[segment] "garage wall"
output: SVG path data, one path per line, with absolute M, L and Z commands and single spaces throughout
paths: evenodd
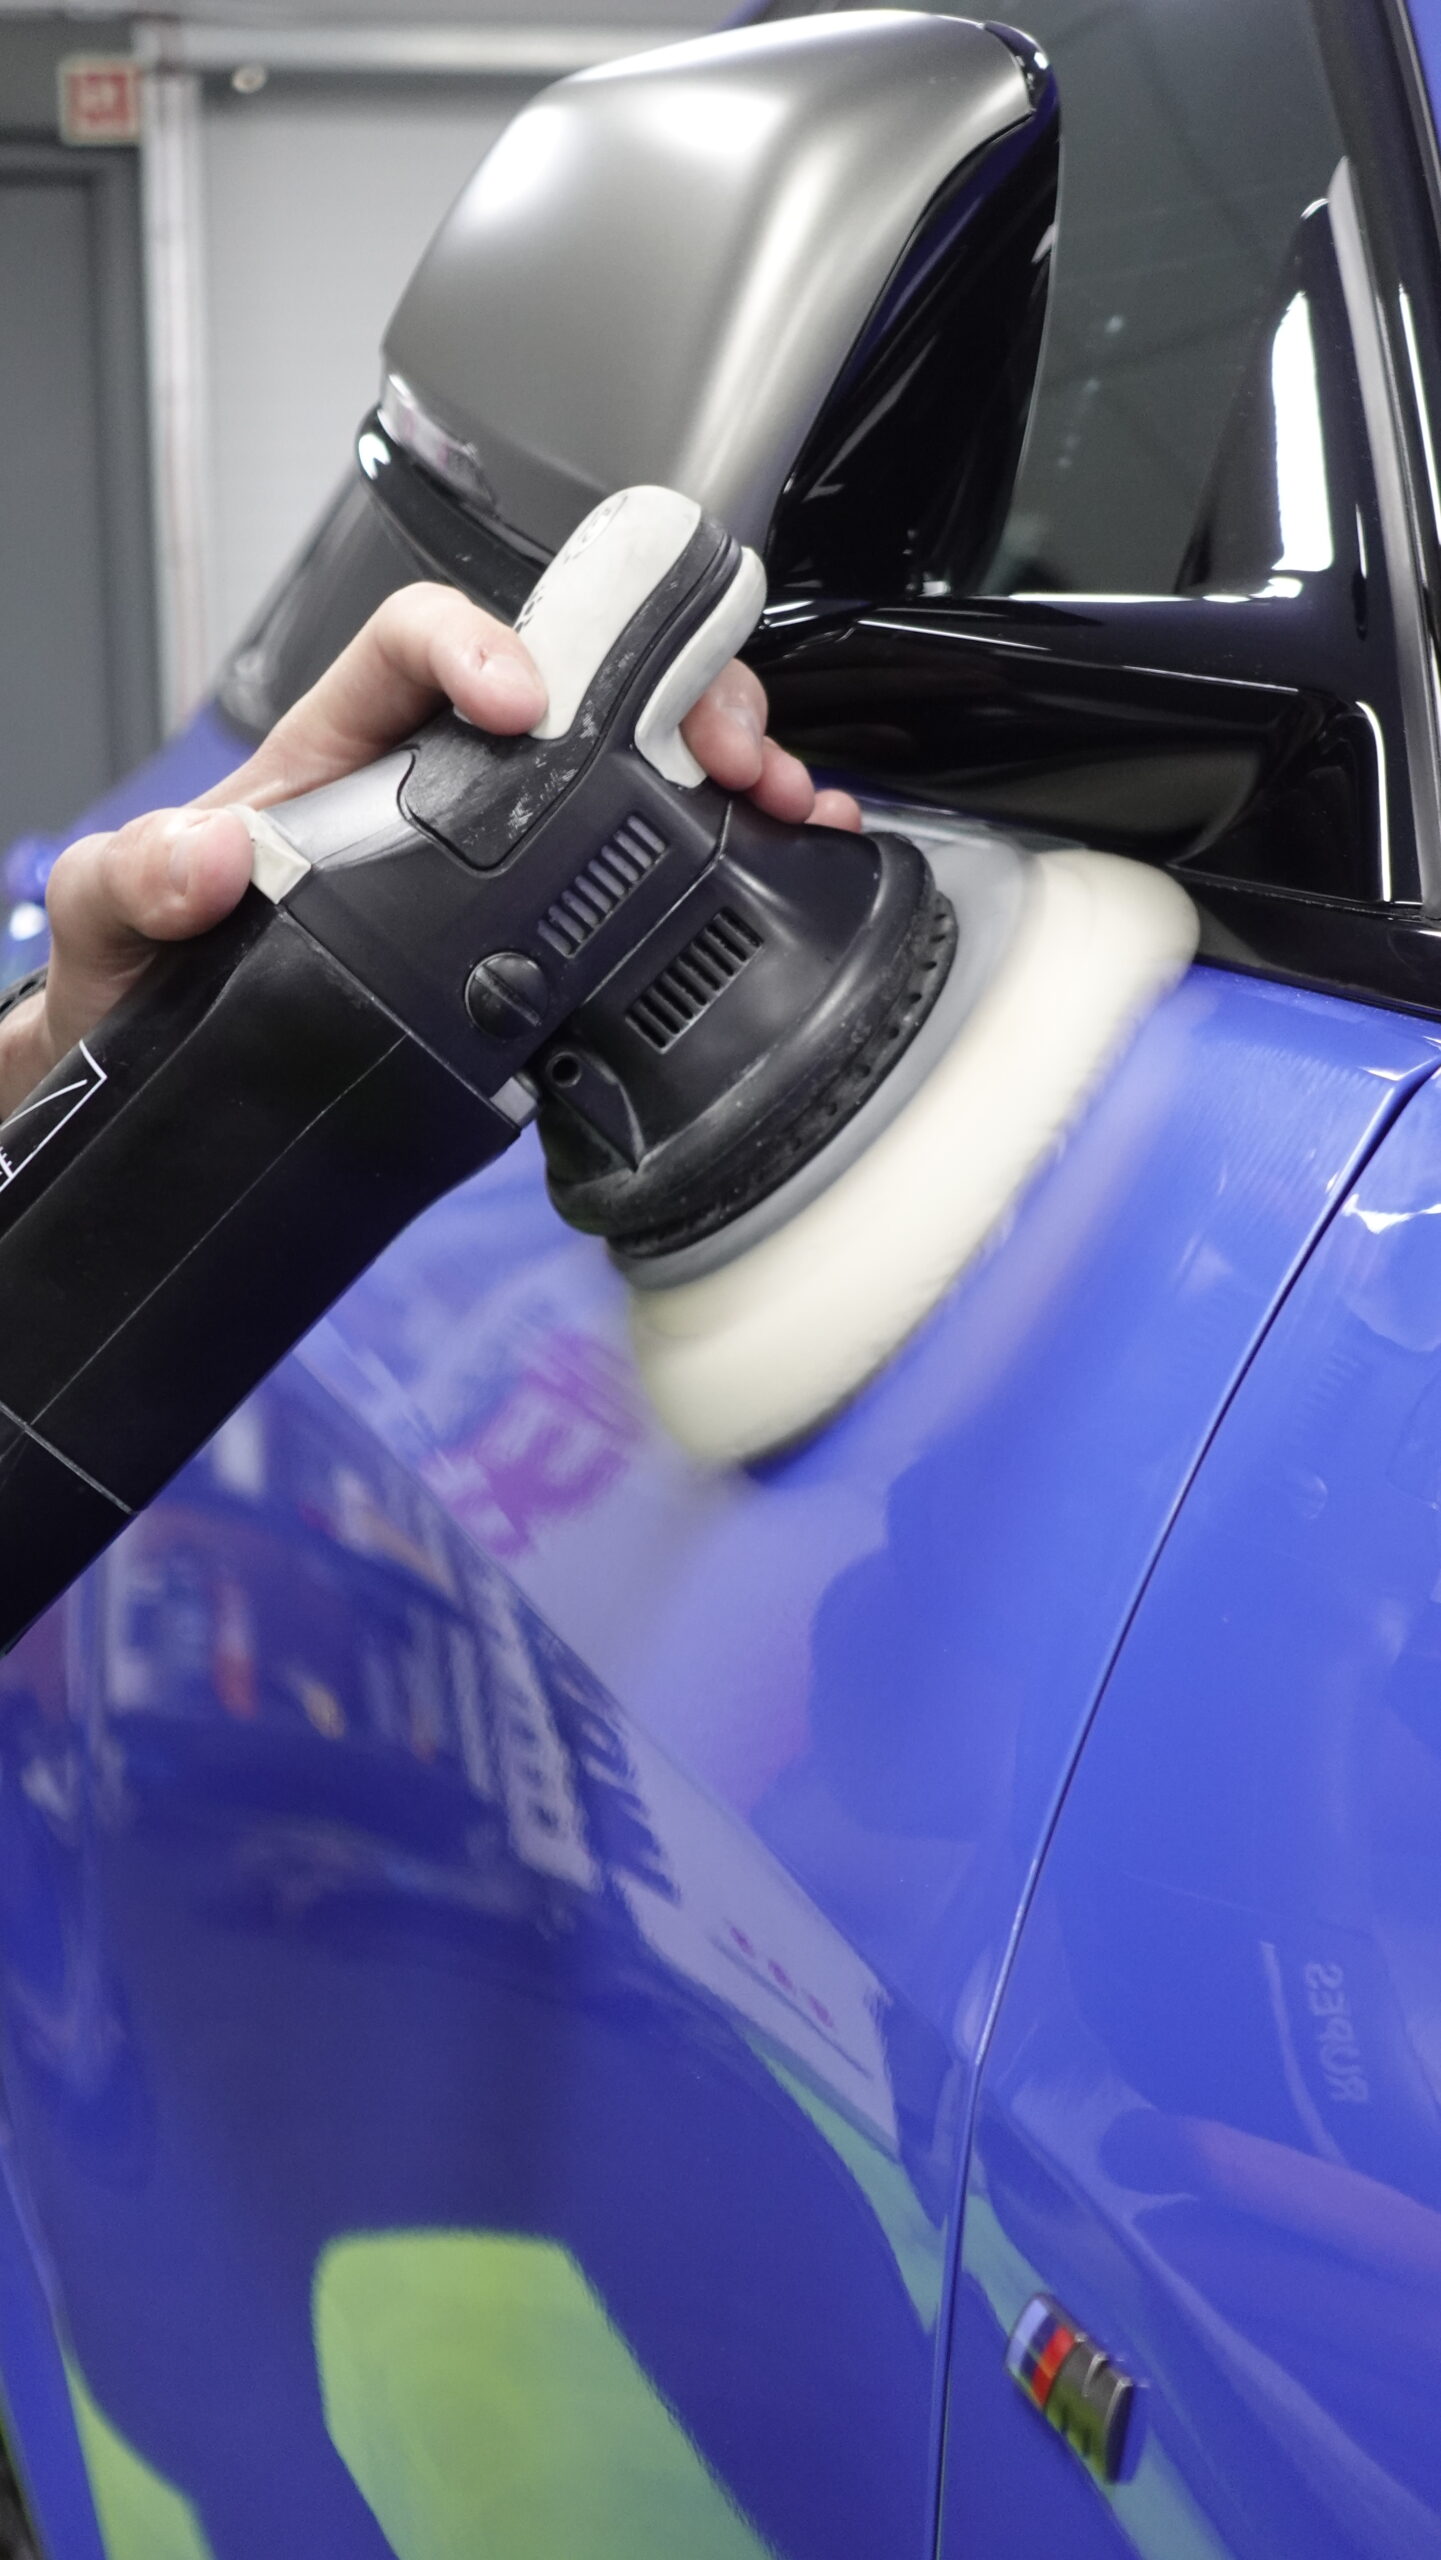
M 379 341 L 392 308 L 434 228 L 501 128 L 558 72 L 713 26 L 726 12 L 717 0 L 576 0 L 537 10 L 481 0 L 460 23 L 381 6 L 307 6 L 303 17 L 248 19 L 193 2 L 177 20 L 134 21 L 158 110 L 145 163 L 170 193 L 169 242 L 188 241 L 151 309 L 166 313 L 155 413 L 182 432 L 160 456 L 164 692 L 172 720 L 203 690 L 346 468 L 356 426 L 375 394 Z M 171 323 L 182 302 L 191 311 L 179 334 L 195 338 L 195 377 Z
M 363 83 L 271 82 L 256 96 L 237 95 L 226 83 L 206 82 L 202 151 L 209 484 L 212 511 L 211 646 L 216 657 L 228 649 L 347 466 L 356 425 L 377 394 L 379 344 L 386 321 L 425 243 L 469 173 L 534 84 L 480 81 L 394 82 L 372 77 Z
M 0 842 L 60 824 L 153 743 L 157 716 L 143 369 L 139 354 L 138 209 L 133 164 L 119 155 L 79 156 L 0 132 L 0 338 L 7 395 L 0 461 Z
M 133 150 L 70 152 L 60 145 L 56 114 L 56 62 L 80 41 L 106 53 L 128 44 L 126 21 L 91 19 L 80 36 L 72 20 L 0 14 L 0 330 L 6 401 L 0 485 L 0 895 L 28 895 L 26 863 L 7 869 L 6 847 L 57 828 L 155 743 L 159 714 L 142 304 L 139 182 Z
M 448 205 L 507 120 L 555 71 L 717 23 L 726 0 L 386 0 L 185 0 L 163 17 L 130 16 L 75 0 L 62 12 L 0 2 L 0 154 L 4 155 L 0 288 L 15 375 L 32 393 L 16 412 L 0 509 L 0 554 L 11 608 L 0 697 L 0 858 L 15 834 L 61 826 L 192 708 L 350 463 L 354 429 L 377 389 L 379 338 L 408 274 Z M 134 56 L 144 67 L 142 137 L 107 149 L 73 149 L 59 140 L 56 67 L 70 53 Z

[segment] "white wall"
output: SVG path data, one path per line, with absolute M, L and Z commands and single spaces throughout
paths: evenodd
M 276 73 L 253 95 L 237 94 L 224 75 L 205 79 L 200 134 L 206 414 L 203 468 L 209 518 L 209 643 L 215 663 L 229 649 L 348 465 L 355 428 L 377 392 L 379 341 L 395 302 L 428 238 L 486 148 L 538 84 L 473 76 L 314 78 Z M 682 35 L 716 24 L 725 0 L 563 0 L 554 22 L 593 33 L 620 25 Z M 283 15 L 318 25 L 328 16 L 415 26 L 458 12 L 382 0 L 315 0 Z M 537 24 L 514 0 L 480 0 L 467 23 Z M 219 12 L 218 0 L 191 0 L 182 13 L 193 23 Z
M 379 342 L 394 304 L 431 233 L 486 148 L 528 92 L 511 82 L 391 83 L 371 79 L 350 84 L 275 83 L 248 99 L 208 83 L 203 134 L 204 234 L 213 651 L 228 649 L 348 465 L 355 429 L 377 392 Z

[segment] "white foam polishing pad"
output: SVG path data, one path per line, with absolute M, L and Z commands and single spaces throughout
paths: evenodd
M 1119 857 L 1066 850 L 1030 860 L 1019 919 L 992 977 L 929 1074 L 871 1145 L 782 1225 L 705 1275 L 631 1293 L 631 1326 L 641 1375 L 662 1421 L 689 1452 L 714 1463 L 741 1462 L 805 1437 L 854 1395 L 912 1333 L 1006 1219 L 1026 1183 L 1062 1138 L 1142 1018 L 1184 971 L 1197 945 L 1197 916 L 1182 888 L 1164 872 Z

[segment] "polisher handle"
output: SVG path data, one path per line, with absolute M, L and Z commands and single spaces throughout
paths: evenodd
M 127 997 L 0 1128 L 0 1645 L 10 1642 L 167 1480 L 346 1285 L 419 1210 L 507 1147 L 534 1107 L 516 1073 L 622 956 L 655 931 L 713 858 L 727 804 L 684 770 L 678 720 L 754 621 L 764 595 L 758 565 L 675 492 L 634 490 L 596 510 L 541 580 L 522 619 L 551 695 L 534 737 L 493 741 L 447 713 L 404 750 L 343 782 L 266 812 L 245 812 L 253 847 L 252 885 L 236 914 L 211 934 L 161 953 Z
M 716 861 L 730 799 L 707 781 L 680 736 L 680 720 L 752 628 L 765 598 L 761 565 L 692 501 L 663 488 L 620 491 L 586 518 L 541 578 L 517 621 L 548 687 L 548 710 L 527 737 L 490 737 L 450 710 L 436 717 L 408 747 L 363 773 L 250 818 L 257 884 L 484 1098 L 502 1092 L 608 977 L 647 943 Z
M 589 514 L 541 578 L 516 621 L 548 689 L 548 710 L 531 734 L 548 741 L 569 734 L 602 665 L 618 646 L 627 627 L 653 603 L 704 523 L 697 503 L 665 487 L 638 486 L 617 493 Z M 680 723 L 753 630 L 765 603 L 765 572 L 755 552 L 742 548 L 737 566 L 714 608 L 668 661 L 634 720 L 635 746 L 660 774 L 682 787 L 696 787 L 705 775 L 680 736 Z
M 235 1405 L 413 1215 L 510 1144 L 516 1123 L 459 1084 L 294 925 L 252 889 L 233 918 L 192 948 L 177 945 L 0 1128 L 0 1645 L 10 1642 L 205 1440 Z

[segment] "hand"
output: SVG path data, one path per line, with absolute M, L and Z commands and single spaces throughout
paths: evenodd
M 121 998 L 147 964 L 155 942 L 189 938 L 213 927 L 237 905 L 249 880 L 252 848 L 242 820 L 225 813 L 229 804 L 271 805 L 345 775 L 384 754 L 429 715 L 443 696 L 481 728 L 501 736 L 525 732 L 545 710 L 545 690 L 522 641 L 506 626 L 446 587 L 417 583 L 390 596 L 318 682 L 279 722 L 245 765 L 185 809 L 150 812 L 111 834 L 84 837 L 59 856 L 46 893 L 53 949 L 45 988 L 0 1020 L 0 1118 Z M 815 790 L 805 766 L 765 736 L 766 696 L 756 675 L 734 660 L 686 717 L 682 734 L 711 778 L 781 819 L 857 829 L 861 814 L 850 794 Z

